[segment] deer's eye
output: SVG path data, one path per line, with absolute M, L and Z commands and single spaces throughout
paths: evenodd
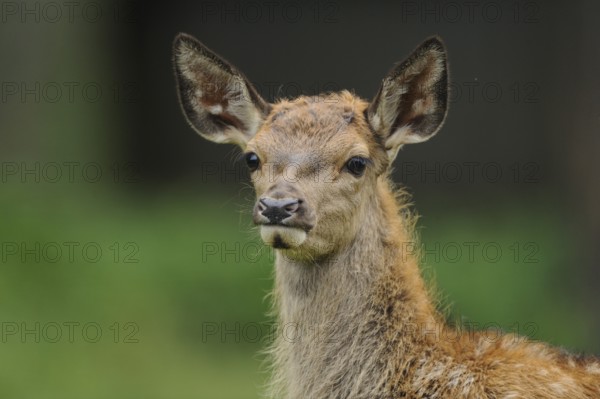
M 346 165 L 346 169 L 352 174 L 357 177 L 361 177 L 364 172 L 366 168 L 368 161 L 368 160 L 362 157 L 352 157 L 347 161 Z
M 245 154 L 245 161 L 247 165 L 251 172 L 253 172 L 257 170 L 260 165 L 260 160 L 256 153 L 252 152 L 248 152 L 250 153 Z

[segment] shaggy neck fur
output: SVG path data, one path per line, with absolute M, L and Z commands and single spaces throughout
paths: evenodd
M 275 301 L 279 316 L 280 331 L 274 349 L 276 397 L 295 398 L 345 398 L 365 397 L 389 389 L 390 375 L 386 372 L 392 363 L 391 348 L 411 350 L 421 339 L 418 330 L 427 327 L 433 330 L 437 316 L 419 273 L 416 260 L 407 254 L 405 243 L 412 241 L 412 220 L 404 221 L 399 215 L 400 209 L 385 177 L 378 180 L 377 194 L 360 213 L 358 233 L 352 243 L 323 261 L 309 264 L 292 260 L 281 254 L 277 255 Z M 399 323 L 390 331 L 390 322 L 398 318 L 403 320 Z M 405 359 L 413 354 L 406 353 Z

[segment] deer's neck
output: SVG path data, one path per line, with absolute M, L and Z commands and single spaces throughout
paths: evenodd
M 437 317 L 420 275 L 416 259 L 412 255 L 412 221 L 404 220 L 400 215 L 400 209 L 385 179 L 381 179 L 375 198 L 362 213 L 358 233 L 352 243 L 323 262 L 307 264 L 278 255 L 276 262 L 276 277 L 275 298 L 280 328 L 274 351 L 276 378 L 275 384 L 285 385 L 285 396 L 292 398 L 357 396 L 353 389 L 384 389 L 386 353 L 391 346 L 413 350 L 421 339 L 419 332 L 435 326 Z M 369 384 L 364 384 L 364 379 L 371 379 Z M 369 396 L 372 392 L 361 392 Z

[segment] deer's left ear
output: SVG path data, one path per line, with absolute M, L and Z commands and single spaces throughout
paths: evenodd
M 407 60 L 396 65 L 384 79 L 378 92 L 368 108 L 368 120 L 375 132 L 381 136 L 385 145 L 390 161 L 394 159 L 399 149 L 405 144 L 418 143 L 426 140 L 435 135 L 442 125 L 447 111 L 448 87 L 448 76 L 445 47 L 438 37 L 432 37 L 420 45 Z

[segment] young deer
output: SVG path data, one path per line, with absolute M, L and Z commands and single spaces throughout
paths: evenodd
M 402 145 L 426 141 L 440 129 L 446 115 L 448 77 L 444 45 L 437 36 L 424 42 L 408 59 L 392 68 L 372 102 L 367 102 L 346 91 L 313 97 L 303 96 L 269 105 L 239 71 L 191 36 L 180 34 L 174 42 L 174 61 L 181 105 L 189 124 L 204 138 L 219 143 L 235 143 L 243 149 L 258 199 L 252 214 L 264 242 L 276 249 L 274 301 L 280 327 L 296 326 L 298 332 L 293 338 L 279 333 L 271 351 L 273 364 L 272 397 L 300 399 L 393 398 L 565 398 L 600 398 L 600 362 L 596 359 L 573 356 L 552 347 L 516 336 L 482 331 L 466 334 L 445 324 L 420 275 L 417 258 L 402 251 L 406 242 L 413 242 L 414 220 L 389 178 L 390 166 Z

